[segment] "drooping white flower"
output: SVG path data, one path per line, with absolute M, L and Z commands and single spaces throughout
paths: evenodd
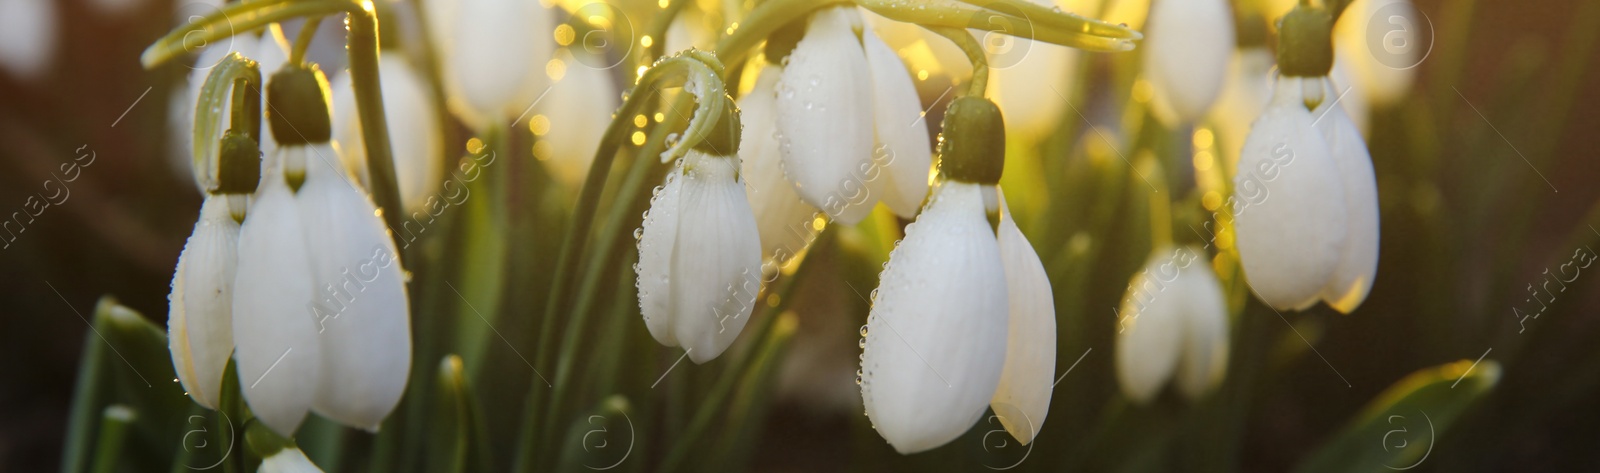
M 744 126 L 739 152 L 742 162 L 741 175 L 746 181 L 747 196 L 756 219 L 763 259 L 774 264 L 763 266 L 764 270 L 771 271 L 794 256 L 808 245 L 815 233 L 811 223 L 818 209 L 802 201 L 790 183 L 784 177 L 777 140 L 774 135 L 776 131 L 776 85 L 783 70 L 776 65 L 766 65 L 758 74 L 753 90 L 740 98 L 741 120 Z
M 1343 249 L 1338 263 L 1322 292 L 1322 299 L 1335 309 L 1348 314 L 1363 302 L 1370 289 L 1377 270 L 1379 243 L 1379 214 L 1377 190 L 1371 157 L 1362 136 L 1344 108 L 1330 102 L 1322 105 L 1316 113 L 1323 117 L 1316 122 L 1316 128 L 1326 140 L 1333 160 L 1337 166 L 1348 218 Z
M 240 230 L 238 263 L 233 302 L 233 337 L 236 347 L 235 358 L 243 396 L 256 416 L 268 427 L 282 436 L 292 436 L 315 400 L 322 377 L 322 345 L 318 338 L 318 328 L 310 305 L 314 294 L 310 254 L 300 208 L 286 179 L 284 168 L 295 162 L 302 170 L 311 146 L 292 145 L 277 148 L 262 177 L 261 188 Z M 327 159 L 335 159 L 332 150 L 324 146 Z
M 379 63 L 384 110 L 391 143 L 393 167 L 402 207 L 410 212 L 422 209 L 426 198 L 437 191 L 443 179 L 444 163 L 437 157 L 440 150 L 441 132 L 425 81 L 400 51 L 385 50 L 381 53 Z M 330 85 L 334 103 L 333 137 L 345 166 L 365 186 L 370 187 L 365 145 L 351 77 L 347 71 L 335 78 Z
M 1144 51 L 1144 66 L 1155 90 L 1155 114 L 1168 124 L 1191 123 L 1203 117 L 1222 90 L 1235 40 L 1232 14 L 1226 0 L 1155 0 L 1150 9 L 1146 37 L 1141 47 Z
M 471 128 L 480 132 L 501 121 L 513 120 L 537 100 L 550 84 L 543 72 L 554 50 L 553 27 L 549 11 L 537 0 L 459 0 L 447 18 L 449 25 L 434 30 L 446 36 L 441 52 L 443 80 L 449 108 Z
M 208 195 L 202 205 L 200 217 L 179 258 L 169 297 L 168 327 L 170 350 L 176 372 L 186 391 L 200 405 L 213 409 L 218 406 L 224 371 L 233 351 L 232 315 L 233 289 L 241 225 L 230 215 L 226 196 Z
M 47 71 L 56 53 L 57 36 L 57 2 L 50 0 L 0 0 L 0 68 L 14 77 L 28 81 L 40 79 Z
M 651 335 L 665 346 L 683 346 L 692 362 L 703 363 L 717 357 L 733 342 L 748 320 L 761 287 L 761 259 L 759 234 L 738 171 L 737 158 L 712 156 L 692 149 L 670 174 L 654 198 L 642 226 L 636 272 L 641 311 Z
M 263 458 L 257 473 L 323 473 L 300 449 L 293 447 L 286 447 Z
M 1327 141 L 1314 127 L 1315 119 L 1308 108 L 1329 100 L 1321 77 L 1279 76 L 1272 103 L 1252 127 L 1242 151 L 1235 180 L 1233 201 L 1237 246 L 1247 282 L 1265 303 L 1279 309 L 1303 309 L 1315 303 L 1341 260 L 1347 238 L 1349 217 L 1339 167 L 1330 153 Z
M 617 88 L 608 72 L 600 56 L 589 55 L 577 56 L 564 48 L 558 55 L 564 65 L 560 74 L 550 76 L 554 83 L 549 91 L 533 108 L 539 114 L 529 120 L 529 127 L 537 138 L 533 155 L 549 169 L 558 181 L 575 192 L 581 187 L 619 99 Z
M 1017 226 L 1011 215 L 1002 195 L 998 195 L 1001 218 L 997 232 L 998 243 L 1006 281 L 1009 317 L 1005 365 L 997 388 L 990 402 L 991 408 L 1007 431 L 1023 445 L 1030 443 L 1040 430 L 1048 413 L 1053 384 L 1056 355 L 1056 330 L 1053 294 L 1047 274 L 1036 252 Z
M 357 183 L 347 178 L 330 145 L 304 145 L 312 151 L 307 160 L 305 182 L 296 195 L 310 259 L 309 281 L 314 289 L 309 308 L 321 347 L 321 377 L 311 406 L 318 414 L 348 425 L 374 432 L 398 402 L 405 387 L 410 368 L 411 344 L 408 299 L 397 250 L 373 202 Z
M 1119 311 L 1115 366 L 1119 383 L 1124 394 L 1135 402 L 1150 402 L 1176 373 L 1178 389 L 1190 399 L 1197 399 L 1219 383 L 1225 375 L 1228 355 L 1229 337 L 1227 310 L 1222 290 L 1203 251 L 1193 247 L 1155 249 L 1142 270 L 1134 276 Z
M 979 419 L 996 394 L 1007 359 L 1008 315 L 1008 286 L 999 243 L 986 218 L 981 185 L 949 180 L 940 185 L 892 253 L 872 297 L 872 307 L 864 333 L 861 386 L 865 411 L 878 433 L 902 455 L 939 447 L 961 435 Z
M 872 31 L 863 29 L 860 13 L 853 7 L 831 7 L 814 13 L 804 36 L 789 55 L 777 88 L 777 124 L 784 169 L 802 199 L 843 223 L 852 224 L 864 218 L 880 199 L 899 215 L 909 218 L 927 191 L 927 173 L 932 159 L 925 125 L 919 119 L 921 107 L 907 71 L 894 54 Z

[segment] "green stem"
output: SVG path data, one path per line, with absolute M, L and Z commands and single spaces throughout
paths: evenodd
M 989 73 L 986 56 L 981 46 L 967 29 L 938 26 L 923 26 L 927 29 L 954 42 L 963 52 L 971 63 L 973 72 L 967 95 L 973 97 L 984 97 Z
M 216 189 L 218 177 L 216 173 L 218 145 L 223 129 L 220 125 L 222 105 L 234 99 L 234 91 L 241 82 L 255 92 L 257 110 L 259 110 L 259 94 L 262 84 L 262 77 L 257 63 L 234 52 L 225 57 L 207 76 L 196 104 L 192 134 L 192 160 L 196 181 L 202 189 Z M 252 137 L 259 141 L 259 118 Z M 236 114 L 230 121 L 230 125 L 236 125 L 239 118 Z M 242 114 L 246 110 L 235 110 Z
M 287 64 L 296 65 L 303 64 L 305 55 L 313 39 L 323 17 L 319 16 L 313 16 L 306 19 L 303 23 L 291 50 Z
M 130 406 L 115 404 L 104 409 L 98 438 L 96 444 L 94 465 L 91 471 L 95 473 L 113 473 L 116 469 L 120 462 L 121 453 L 127 434 L 128 427 L 135 421 L 136 414 Z
M 1055 19 L 1048 23 L 1030 17 L 995 11 L 947 1 L 937 1 L 908 3 L 895 0 L 855 0 L 858 5 L 893 20 L 928 26 L 938 26 L 979 29 L 1096 52 L 1120 52 L 1132 50 L 1136 40 L 1142 39 L 1142 35 L 1128 28 L 1085 19 L 1047 9 Z M 1075 23 L 1083 25 L 1078 29 L 1063 29 L 1053 23 Z M 1102 31 L 1115 31 L 1115 36 L 1097 33 Z

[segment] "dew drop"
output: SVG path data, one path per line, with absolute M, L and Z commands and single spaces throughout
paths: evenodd
M 866 345 L 867 342 L 865 338 L 861 338 L 858 342 L 858 347 L 862 349 L 865 349 Z
M 864 338 L 865 337 L 867 337 L 869 333 L 869 329 L 868 325 L 862 325 L 859 330 L 860 336 Z

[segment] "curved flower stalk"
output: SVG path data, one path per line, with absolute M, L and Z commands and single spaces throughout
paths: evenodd
M 0 3 L 0 68 L 17 78 L 30 81 L 40 79 L 47 72 L 55 55 L 57 40 L 57 3 L 51 0 L 8 0 Z
M 1222 91 L 1235 38 L 1232 14 L 1226 0 L 1154 0 L 1149 15 L 1148 37 L 1144 42 L 1144 68 L 1155 90 L 1153 111 L 1170 126 L 1180 123 L 1192 123 L 1203 117 Z
M 383 80 L 381 84 L 386 120 L 392 131 L 395 173 L 402 206 L 407 211 L 421 210 L 427 197 L 436 191 L 443 178 L 444 166 L 435 156 L 443 139 L 433 118 L 436 114 L 424 79 L 420 73 L 400 51 L 386 50 L 380 53 L 379 66 Z M 370 186 L 367 159 L 351 76 L 348 72 L 336 77 L 329 86 L 333 94 L 333 138 L 347 175 L 356 176 L 364 187 Z
M 533 108 L 539 115 L 529 120 L 529 126 L 538 139 L 534 146 L 534 155 L 550 170 L 557 180 L 571 190 L 581 186 L 602 137 L 616 107 L 619 95 L 608 70 L 592 66 L 602 59 L 595 56 L 581 57 L 576 55 L 588 53 L 567 48 L 557 51 L 557 58 L 564 66 L 550 71 L 551 89 Z M 553 71 L 557 69 L 561 71 L 558 75 Z
M 289 54 L 287 42 L 278 26 L 271 26 L 258 35 L 243 34 L 215 42 L 201 51 L 185 82 L 178 85 L 180 91 L 170 96 L 168 125 L 171 132 L 170 164 L 175 172 L 184 177 L 183 182 L 190 182 L 202 178 L 201 171 L 194 165 L 194 158 L 202 153 L 196 153 L 194 135 L 197 104 L 200 100 L 206 77 L 230 54 L 237 53 L 257 62 L 260 71 L 275 71 L 286 62 Z M 261 133 L 259 146 L 264 153 L 276 149 L 276 143 L 269 133 Z M 225 102 L 219 115 L 231 114 L 231 102 Z M 214 143 L 208 139 L 204 143 Z
M 759 71 L 753 90 L 740 98 L 741 120 L 745 127 L 740 143 L 741 175 L 746 181 L 747 196 L 755 216 L 760 237 L 764 273 L 770 273 L 796 255 L 808 245 L 815 233 L 811 224 L 818 210 L 801 199 L 790 182 L 785 179 L 776 137 L 776 87 L 783 70 L 779 67 L 768 64 Z
M 327 85 L 319 70 L 290 66 L 275 74 L 268 86 L 269 120 L 281 146 L 268 158 L 266 181 L 241 230 L 233 312 L 234 336 L 242 393 L 260 420 L 279 435 L 291 436 L 309 409 L 351 426 L 375 431 L 403 393 L 410 365 L 409 309 L 398 254 L 373 203 L 353 180 L 345 176 L 332 143 L 326 97 Z
M 549 11 L 537 0 L 461 0 L 454 4 L 452 13 L 445 18 L 450 22 L 439 29 L 443 47 L 438 50 L 443 61 L 442 76 L 450 109 L 471 128 L 481 132 L 502 121 L 515 118 L 547 90 L 549 82 L 543 71 L 554 50 L 553 25 Z
M 1191 247 L 1159 248 L 1153 251 L 1144 268 L 1132 280 L 1119 312 L 1116 358 L 1117 377 L 1123 393 L 1135 402 L 1147 403 L 1154 399 L 1164 385 L 1176 374 L 1178 388 L 1189 399 L 1196 400 L 1220 383 L 1226 372 L 1229 342 L 1227 309 L 1222 289 L 1202 249 Z
M 880 435 L 902 454 L 921 452 L 948 443 L 970 428 L 991 405 L 1008 431 L 1023 443 L 1031 442 L 1047 415 L 1055 348 L 1053 300 L 1041 262 L 1014 223 L 995 186 L 1003 164 L 1004 132 L 998 107 L 984 99 L 963 96 L 952 103 L 945 119 L 946 136 L 941 148 L 943 180 L 891 253 L 872 296 L 872 309 L 862 330 L 861 390 L 866 413 Z M 1000 229 L 990 227 L 986 201 L 998 200 Z
M 792 50 L 777 87 L 777 125 L 784 170 L 803 200 L 844 224 L 860 222 L 880 199 L 903 218 L 913 215 L 927 193 L 927 175 L 932 159 L 926 127 L 918 119 L 922 109 L 909 75 L 892 51 L 870 31 L 863 29 L 859 12 L 853 7 L 829 7 L 813 13 L 805 36 Z
M 665 346 L 683 346 L 694 363 L 704 363 L 720 355 L 741 332 L 752 311 L 760 288 L 760 242 L 756 223 L 744 193 L 744 183 L 739 179 L 737 156 L 713 156 L 695 149 L 678 163 L 654 197 L 644 220 L 638 245 L 639 263 L 635 266 L 641 311 L 651 335 Z

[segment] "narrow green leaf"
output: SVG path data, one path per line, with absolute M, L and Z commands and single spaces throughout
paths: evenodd
M 1418 371 L 1404 378 L 1380 394 L 1354 418 L 1352 422 L 1312 455 L 1296 471 L 1300 473 L 1405 470 L 1426 462 L 1438 437 L 1475 401 L 1491 390 L 1499 380 L 1501 368 L 1494 360 L 1462 360 Z

